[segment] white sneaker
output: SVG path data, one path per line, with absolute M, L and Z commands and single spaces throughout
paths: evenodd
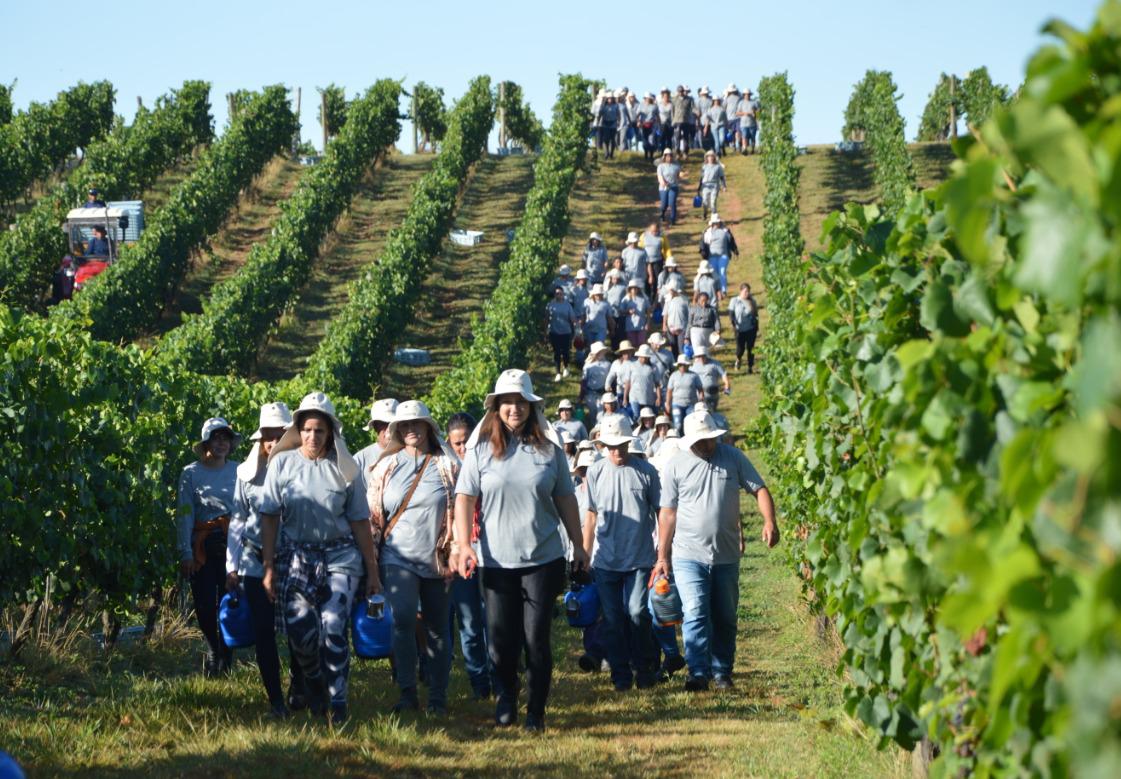
M 569 371 L 567 367 L 565 367 L 562 373 L 562 377 L 567 378 L 569 375 Z
M 554 383 L 560 382 L 562 377 L 560 373 L 557 373 L 554 378 Z

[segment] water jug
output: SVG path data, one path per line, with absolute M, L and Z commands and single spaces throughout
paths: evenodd
M 650 595 L 650 605 L 655 623 L 663 627 L 681 624 L 683 620 L 682 604 L 676 586 L 665 577 L 659 577 L 655 582 Z
M 694 356 L 694 351 L 691 343 L 687 343 L 684 345 L 683 352 L 688 359 L 692 360 Z
M 255 641 L 251 613 L 248 602 L 241 597 L 240 591 L 226 592 L 220 603 L 218 619 L 221 635 L 226 646 L 232 649 L 248 647 L 253 645 Z
M 582 585 L 574 584 L 564 598 L 565 611 L 570 626 L 580 628 L 588 627 L 595 623 L 599 614 L 599 602 L 598 589 L 594 583 Z
M 365 659 L 378 659 L 390 657 L 392 653 L 392 632 L 393 620 L 391 607 L 382 594 L 379 593 L 358 601 L 352 613 L 352 636 L 355 653 L 358 657 Z

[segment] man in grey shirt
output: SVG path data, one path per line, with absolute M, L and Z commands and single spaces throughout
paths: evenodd
M 667 296 L 664 304 L 663 321 L 663 329 L 671 350 L 675 356 L 680 354 L 687 339 L 690 315 L 690 307 L 688 302 L 681 294 L 681 289 L 674 281 L 666 286 Z
M 584 547 L 592 551 L 592 573 L 599 591 L 604 620 L 603 637 L 616 691 L 628 691 L 636 679 L 639 689 L 654 686 L 657 660 L 646 586 L 655 557 L 653 539 L 660 496 L 660 481 L 656 469 L 643 459 L 629 454 L 628 447 L 633 438 L 628 426 L 616 419 L 601 423 L 599 441 L 606 446 L 606 456 L 589 467 L 587 473 L 588 497 L 587 518 L 584 524 Z
M 677 456 L 667 463 L 662 473 L 661 510 L 659 517 L 659 554 L 649 581 L 673 572 L 682 600 L 684 613 L 683 634 L 689 676 L 685 684 L 686 691 L 703 691 L 712 679 L 717 689 L 731 689 L 736 639 L 736 617 L 739 595 L 739 561 L 744 549 L 738 494 L 740 487 L 755 497 L 764 520 L 761 540 L 771 548 L 780 540 L 773 501 L 761 477 L 741 450 L 718 441 L 727 431 L 716 426 L 710 414 L 694 412 L 687 417 Z
M 394 421 L 396 408 L 398 404 L 397 399 L 387 398 L 374 401 L 370 414 L 370 421 L 366 424 L 366 429 L 375 431 L 376 441 L 353 455 L 358 467 L 362 490 L 364 495 L 368 486 L 366 481 L 370 470 L 378 460 L 382 451 L 389 442 L 388 433 L 389 424 Z
M 672 225 L 676 223 L 677 211 L 677 200 L 680 184 L 685 178 L 680 164 L 674 160 L 674 154 L 669 148 L 663 152 L 663 161 L 657 166 L 657 172 L 660 207 L 660 217 L 663 223 L 666 219 L 666 210 L 670 211 L 669 223 Z

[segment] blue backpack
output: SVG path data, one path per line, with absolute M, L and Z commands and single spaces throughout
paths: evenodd
M 221 635 L 226 646 L 232 649 L 251 647 L 255 642 L 251 611 L 247 600 L 242 598 L 240 591 L 226 593 L 220 603 L 218 619 Z

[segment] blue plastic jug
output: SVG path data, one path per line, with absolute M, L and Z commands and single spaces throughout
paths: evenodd
M 362 659 L 378 659 L 387 658 L 392 655 L 392 636 L 393 620 L 392 609 L 382 594 L 378 593 L 367 599 L 360 599 L 355 606 L 352 615 L 352 638 L 355 654 Z
M 698 208 L 702 207 L 703 203 L 703 198 L 700 194 L 694 196 L 693 203 L 693 207 Z
M 598 589 L 594 583 L 583 585 L 573 585 L 564 598 L 565 611 L 570 626 L 578 628 L 588 627 L 595 623 L 599 615 L 600 605 Z
M 686 357 L 691 360 L 694 356 L 694 351 L 691 343 L 687 342 L 682 350 Z
M 683 609 L 681 600 L 675 584 L 665 577 L 659 577 L 650 590 L 649 603 L 654 620 L 657 625 L 665 627 L 681 624 L 683 620 Z
M 221 635 L 226 646 L 232 649 L 242 648 L 251 646 L 255 643 L 251 612 L 248 601 L 243 598 L 240 591 L 228 592 L 221 600 L 218 618 Z

